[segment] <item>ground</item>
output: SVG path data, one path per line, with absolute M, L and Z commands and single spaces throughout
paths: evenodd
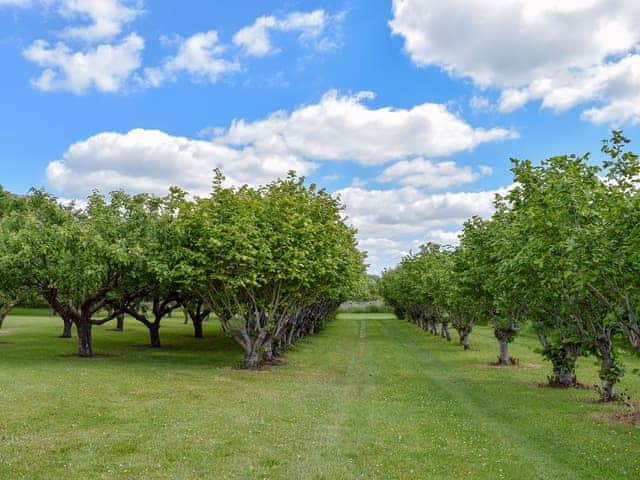
M 11 316 L 5 322 L 8 333 L 0 336 L 0 479 L 144 478 L 287 479 L 621 479 L 640 478 L 640 427 L 610 421 L 629 407 L 599 404 L 594 390 L 557 390 L 541 387 L 550 368 L 539 356 L 533 336 L 517 338 L 511 353 L 521 361 L 519 367 L 499 368 L 488 365 L 498 353 L 489 328 L 480 328 L 473 333 L 474 350 L 469 352 L 385 314 L 344 314 L 318 335 L 302 342 L 285 356 L 285 365 L 256 373 L 234 369 L 242 353 L 213 321 L 206 324 L 204 341 L 191 338 L 191 330 L 178 319 L 169 319 L 160 331 L 167 347 L 159 351 L 146 348 L 146 329 L 128 321 L 124 334 L 97 327 L 94 346 L 103 357 L 87 360 L 74 357 L 75 341 L 56 338 L 62 321 L 43 317 Z M 640 377 L 630 371 L 640 366 L 638 359 L 624 358 L 629 373 L 622 384 L 636 401 L 640 399 Z M 583 383 L 597 383 L 597 368 L 592 359 L 581 359 L 577 375 Z

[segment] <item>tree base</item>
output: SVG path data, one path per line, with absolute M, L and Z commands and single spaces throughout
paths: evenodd
M 577 381 L 576 376 L 572 377 L 569 381 L 561 379 L 555 376 L 549 376 L 547 386 L 554 388 L 565 389 L 572 388 L 576 388 L 580 385 Z
M 495 362 L 490 362 L 490 365 L 499 367 L 503 367 L 516 366 L 519 364 L 519 360 L 517 358 L 511 357 L 506 361 L 503 360 L 498 357 L 497 361 Z

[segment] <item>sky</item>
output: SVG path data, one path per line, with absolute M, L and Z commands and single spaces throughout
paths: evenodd
M 359 247 L 368 252 L 369 272 L 378 273 L 427 241 L 455 245 L 463 221 L 473 215 L 490 216 L 495 193 L 503 192 L 511 185 L 510 157 L 538 161 L 554 155 L 591 152 L 597 162 L 601 142 L 613 128 L 622 128 L 631 139 L 640 138 L 640 4 L 637 0 L 381 0 L 206 0 L 0 0 L 0 185 L 19 194 L 33 186 L 45 188 L 62 199 L 83 199 L 92 189 L 163 193 L 173 184 L 200 196 L 209 192 L 214 168 L 221 168 L 229 184 L 264 184 L 293 170 L 342 198 L 349 222 L 358 228 Z

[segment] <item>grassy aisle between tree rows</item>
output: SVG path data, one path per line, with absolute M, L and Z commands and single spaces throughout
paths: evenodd
M 156 351 L 146 347 L 147 331 L 128 320 L 125 334 L 96 328 L 96 351 L 105 356 L 87 360 L 67 356 L 75 350 L 75 342 L 54 338 L 61 326 L 59 319 L 11 316 L 6 323 L 7 334 L 0 336 L 0 447 L 0 478 L 130 478 L 383 479 L 400 478 L 615 479 L 640 478 L 640 427 L 610 423 L 602 419 L 624 407 L 594 403 L 598 393 L 590 390 L 556 390 L 538 387 L 550 369 L 533 350 L 537 345 L 532 338 L 517 338 L 511 352 L 521 360 L 518 368 L 489 367 L 497 348 L 488 328 L 478 328 L 472 338 L 475 348 L 471 353 L 384 314 L 352 314 L 342 316 L 318 336 L 308 339 L 288 353 L 282 366 L 257 373 L 232 369 L 243 357 L 234 343 L 220 332 L 217 322 L 207 322 L 204 340 L 192 339 L 190 327 L 169 319 L 160 332 L 167 347 Z M 577 373 L 582 383 L 597 383 L 597 370 L 592 359 L 581 359 Z M 629 373 L 623 384 L 635 399 L 640 399 L 640 377 Z M 628 371 L 640 366 L 637 359 L 624 358 Z

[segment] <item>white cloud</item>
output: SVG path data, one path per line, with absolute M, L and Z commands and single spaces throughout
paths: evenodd
M 136 34 L 131 34 L 119 43 L 113 45 L 107 44 L 102 44 L 84 51 L 73 51 L 64 43 L 60 42 L 51 47 L 45 40 L 37 40 L 23 52 L 24 57 L 45 69 L 39 77 L 32 80 L 32 84 L 37 88 L 44 91 L 52 91 L 65 90 L 77 94 L 83 94 L 93 88 L 101 92 L 107 92 L 111 93 L 119 91 L 133 72 L 139 68 L 141 63 L 141 53 L 144 47 L 144 40 Z
M 138 6 L 128 6 L 119 0 L 63 0 L 59 7 L 62 14 L 71 19 L 90 19 L 89 25 L 68 27 L 61 33 L 66 37 L 91 42 L 111 39 L 118 35 L 122 32 L 123 26 L 131 22 L 142 12 Z
M 0 6 L 5 5 L 23 8 L 39 6 L 55 12 L 72 22 L 86 22 L 81 25 L 70 25 L 57 34 L 65 38 L 65 42 L 58 42 L 53 45 L 42 39 L 38 39 L 22 52 L 24 57 L 45 69 L 31 82 L 34 87 L 43 91 L 69 91 L 75 94 L 83 94 L 94 88 L 99 91 L 113 93 L 122 89 L 131 75 L 138 69 L 141 63 L 141 53 L 144 47 L 144 39 L 133 33 L 115 43 L 111 41 L 121 34 L 125 25 L 133 21 L 141 12 L 141 1 L 135 3 L 118 0 L 0 0 Z M 78 41 L 83 42 L 82 46 L 78 47 Z
M 352 222 L 357 226 L 364 237 L 371 237 L 395 235 L 407 235 L 433 228 L 460 224 L 473 215 L 490 216 L 493 211 L 493 202 L 496 192 L 506 192 L 506 189 L 495 191 L 465 192 L 430 194 L 413 187 L 384 190 L 371 190 L 350 187 L 337 191 L 347 206 L 347 213 Z
M 273 45 L 271 36 L 272 32 L 298 32 L 300 42 L 307 45 L 311 44 L 321 50 L 326 50 L 335 45 L 335 39 L 323 36 L 327 28 L 342 21 L 343 15 L 329 15 L 322 10 L 317 10 L 310 12 L 293 12 L 284 17 L 280 18 L 273 16 L 264 16 L 257 18 L 253 24 L 238 31 L 233 38 L 234 44 L 242 49 L 244 53 L 251 56 L 260 57 L 278 53 L 279 49 Z
M 523 89 L 511 89 L 503 92 L 498 107 L 503 111 L 513 111 L 533 99 L 541 99 L 543 107 L 552 109 L 558 113 L 593 100 L 601 101 L 598 105 L 590 108 L 583 112 L 582 117 L 594 123 L 613 123 L 628 122 L 634 124 L 640 123 L 640 54 L 630 54 L 618 60 L 575 72 L 566 72 L 555 77 L 539 79 Z
M 430 241 L 442 244 L 458 244 L 458 234 L 464 221 L 474 215 L 489 217 L 493 212 L 493 202 L 496 193 L 506 194 L 507 188 L 490 191 L 429 194 L 413 187 L 384 190 L 371 190 L 349 187 L 336 192 L 345 204 L 348 221 L 357 227 L 360 247 L 369 252 L 370 272 L 377 273 L 395 264 L 411 249 L 416 250 L 419 245 Z
M 469 101 L 469 105 L 474 113 L 483 112 L 487 111 L 491 109 L 491 103 L 487 97 L 474 95 Z
M 54 9 L 62 16 L 72 21 L 84 21 L 86 25 L 78 26 L 70 26 L 59 32 L 61 36 L 90 43 L 100 41 L 111 40 L 122 32 L 124 26 L 131 22 L 142 13 L 141 0 L 134 1 L 110 0 L 0 0 L 0 7 L 4 6 L 24 8 L 39 6 Z
M 454 246 L 459 244 L 459 238 L 462 232 L 461 230 L 453 231 L 448 231 L 440 229 L 436 229 L 428 232 L 426 239 L 427 242 L 432 242 L 437 243 L 441 245 L 450 245 Z
M 438 189 L 444 189 L 468 183 L 472 183 L 484 175 L 489 175 L 491 172 L 491 167 L 481 166 L 478 171 L 474 171 L 470 166 L 460 167 L 453 161 L 448 161 L 435 163 L 430 160 L 419 158 L 418 159 L 401 161 L 385 169 L 377 178 L 379 182 L 397 182 L 404 186 L 425 187 L 435 190 Z
M 100 92 L 114 92 L 122 89 L 130 78 L 134 78 L 139 88 L 157 87 L 169 81 L 176 81 L 181 74 L 188 75 L 192 80 L 216 83 L 221 76 L 241 72 L 243 68 L 239 61 L 227 55 L 228 49 L 220 40 L 216 30 L 197 33 L 185 39 L 177 37 L 178 51 L 159 65 L 140 70 L 140 52 L 144 46 L 143 38 L 134 33 L 123 39 L 118 40 L 125 27 L 143 13 L 142 0 L 0 0 L 0 6 L 23 8 L 40 6 L 67 19 L 71 24 L 56 34 L 65 40 L 52 45 L 40 38 L 23 52 L 26 58 L 44 67 L 44 71 L 31 84 L 43 91 L 66 90 L 80 95 L 95 87 Z M 250 26 L 238 31 L 234 38 L 236 56 L 242 51 L 251 56 L 262 56 L 279 51 L 271 42 L 272 32 L 295 32 L 300 42 L 321 52 L 339 47 L 344 14 L 327 14 L 323 9 L 310 12 L 293 12 L 283 17 L 267 16 L 260 17 Z M 270 82 L 284 83 L 280 75 L 270 78 Z
M 370 238 L 364 238 L 359 240 L 358 245 L 359 249 L 367 252 L 367 257 L 366 261 L 369 266 L 369 272 L 375 274 L 381 273 L 384 269 L 396 265 L 401 259 L 412 251 L 414 252 L 418 251 L 420 246 L 429 242 L 436 243 L 442 245 L 456 245 L 460 242 L 458 238 L 460 231 L 453 231 L 438 229 L 421 231 L 418 239 L 405 238 L 393 239 L 384 237 Z
M 369 93 L 341 97 L 335 92 L 330 92 L 317 104 L 302 107 L 290 113 L 278 112 L 256 122 L 237 120 L 227 130 L 207 129 L 217 135 L 210 141 L 176 137 L 160 131 L 138 129 L 125 133 L 110 132 L 99 134 L 71 146 L 61 159 L 50 164 L 47 177 L 50 185 L 64 194 L 85 192 L 94 187 L 108 190 L 117 186 L 138 190 L 160 191 L 172 183 L 199 192 L 208 189 L 212 169 L 219 166 L 233 183 L 261 183 L 293 169 L 304 175 L 313 171 L 319 161 L 358 161 L 365 164 L 380 164 L 422 154 L 444 155 L 475 147 L 478 143 L 512 137 L 512 132 L 500 129 L 474 129 L 441 105 L 423 104 L 406 111 L 387 108 L 372 110 L 361 103 L 373 95 Z M 456 174 L 460 172 L 446 163 L 434 167 L 437 173 Z M 424 166 L 421 160 L 405 163 L 409 166 Z M 388 171 L 387 175 L 400 175 L 397 166 Z
M 315 160 L 353 160 L 363 164 L 374 165 L 419 155 L 436 156 L 445 156 L 458 152 L 472 149 L 482 143 L 514 138 L 516 134 L 512 131 L 500 128 L 485 129 L 472 127 L 441 104 L 425 103 L 409 109 L 396 109 L 388 107 L 376 109 L 369 108 L 362 102 L 373 97 L 372 92 L 363 92 L 355 95 L 343 96 L 332 90 L 324 96 L 319 103 L 302 107 L 290 113 L 279 111 L 262 120 L 251 122 L 235 120 L 225 134 L 215 139 L 216 143 L 235 145 L 249 145 L 261 150 L 285 152 Z
M 179 45 L 177 54 L 167 59 L 161 67 L 146 68 L 143 83 L 147 86 L 157 87 L 168 80 L 175 80 L 178 73 L 185 73 L 197 80 L 205 80 L 211 83 L 215 83 L 221 75 L 239 72 L 241 68 L 237 62 L 225 59 L 221 56 L 226 50 L 224 46 L 220 44 L 217 31 L 209 31 L 195 34 L 187 39 L 179 39 Z
M 302 174 L 310 173 L 315 168 L 314 164 L 295 157 L 265 154 L 257 155 L 252 148 L 236 149 L 206 141 L 173 136 L 157 130 L 134 129 L 127 133 L 108 132 L 99 134 L 71 145 L 61 159 L 50 163 L 46 171 L 47 184 L 56 191 L 81 197 L 94 188 L 106 191 L 121 188 L 138 192 L 145 191 L 163 193 L 171 185 L 178 185 L 195 194 L 206 194 L 210 189 L 214 168 L 221 168 L 230 184 L 260 184 L 284 175 L 292 168 Z
M 583 104 L 596 102 L 596 106 L 586 111 L 582 117 L 595 122 L 637 121 L 637 96 L 624 94 L 630 89 L 638 90 L 638 64 L 633 59 L 640 43 L 640 3 L 636 0 L 508 0 L 501 2 L 490 0 L 452 0 L 445 2 L 434 0 L 394 0 L 391 27 L 394 33 L 405 38 L 405 48 L 415 63 L 422 65 L 437 65 L 452 75 L 472 78 L 477 85 L 504 90 L 499 107 L 504 112 L 520 108 L 530 100 L 541 99 L 543 107 L 561 111 Z M 633 81 L 623 78 L 623 71 L 632 76 Z M 620 89 L 620 82 L 626 83 L 627 87 Z

